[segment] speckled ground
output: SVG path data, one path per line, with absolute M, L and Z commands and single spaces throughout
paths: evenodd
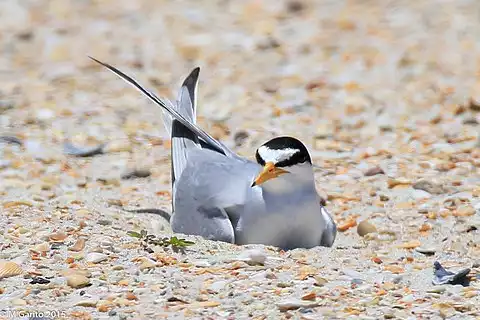
M 0 319 L 34 317 L 76 319 L 480 319 L 480 136 L 480 4 L 476 1 L 123 1 L 26 1 L 5 0 L 0 3 L 0 273 Z M 315 163 L 318 190 L 323 194 L 340 230 L 334 247 L 284 252 L 259 245 L 242 247 L 187 237 L 196 243 L 181 252 L 151 245 L 148 250 L 126 232 L 145 230 L 160 237 L 172 234 L 167 222 L 157 214 L 127 212 L 132 209 L 155 208 L 170 211 L 170 180 L 169 142 L 161 118 L 161 112 L 123 82 L 88 59 L 87 54 L 113 64 L 164 96 L 173 99 L 180 83 L 194 66 L 200 66 L 199 125 L 242 155 L 252 157 L 257 146 L 275 135 L 292 134 L 307 143 Z M 449 270 L 471 269 L 471 286 L 433 285 L 433 262 L 439 260 Z M 83 148 L 105 144 L 102 154 L 89 157 L 65 155 L 64 142 Z

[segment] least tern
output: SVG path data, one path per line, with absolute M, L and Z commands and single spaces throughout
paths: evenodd
M 262 244 L 275 246 L 283 249 L 308 248 L 319 246 L 332 246 L 336 236 L 336 225 L 329 213 L 320 203 L 321 199 L 316 190 L 312 163 L 310 155 L 304 144 L 295 138 L 284 136 L 269 140 L 256 150 L 256 162 L 241 157 L 196 125 L 196 104 L 198 79 L 200 68 L 195 68 L 184 81 L 175 103 L 159 97 L 142 86 L 134 79 L 112 66 L 92 58 L 96 62 L 104 66 L 141 92 L 163 110 L 164 121 L 171 138 L 172 170 L 172 215 L 170 220 L 173 232 L 194 235 L 199 235 L 205 238 L 239 244 Z

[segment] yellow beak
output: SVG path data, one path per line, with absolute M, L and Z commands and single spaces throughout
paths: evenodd
M 271 179 L 275 178 L 283 174 L 288 173 L 289 172 L 285 170 L 280 168 L 275 167 L 274 163 L 273 162 L 270 162 L 266 163 L 262 172 L 258 175 L 254 181 L 251 186 L 252 187 L 260 185 Z

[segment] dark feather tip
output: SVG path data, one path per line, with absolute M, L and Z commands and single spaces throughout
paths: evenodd
M 436 285 L 448 284 L 455 285 L 459 284 L 463 286 L 468 286 L 470 283 L 470 279 L 468 276 L 471 270 L 469 268 L 463 269 L 456 273 L 446 270 L 438 261 L 434 261 L 434 275 L 433 284 Z

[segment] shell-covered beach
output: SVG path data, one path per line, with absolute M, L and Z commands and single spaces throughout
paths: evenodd
M 475 1 L 258 1 L 152 1 L 76 1 L 72 0 L 28 1 L 3 0 L 0 9 L 0 319 L 446 319 L 480 319 L 480 39 L 480 4 Z M 312 155 L 318 192 L 323 196 L 339 230 L 333 247 L 284 251 L 261 245 L 238 246 L 184 235 L 174 235 L 194 243 L 183 248 L 171 246 L 173 233 L 161 212 L 171 212 L 170 143 L 159 108 L 87 56 L 111 63 L 160 95 L 174 101 L 183 78 L 197 65 L 201 68 L 198 95 L 198 124 L 213 136 L 243 156 L 253 159 L 257 147 L 272 137 L 291 134 L 304 142 Z M 469 268 L 468 285 L 448 283 L 433 285 L 435 260 L 452 273 Z M 142 230 L 160 240 L 155 244 L 140 238 Z

